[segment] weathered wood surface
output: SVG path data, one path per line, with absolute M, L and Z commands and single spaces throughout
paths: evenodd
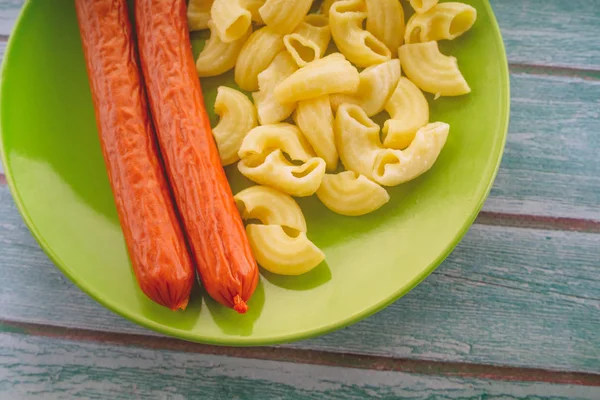
M 536 399 L 584 399 L 597 400 L 600 396 L 600 387 L 565 385 L 529 382 L 500 382 L 477 379 L 420 375 L 397 372 L 370 371 L 323 366 L 308 366 L 285 362 L 243 359 L 180 352 L 116 346 L 94 343 L 24 336 L 17 333 L 0 333 L 0 364 L 7 367 L 0 370 L 0 398 L 57 399 L 101 398 L 122 399 L 185 399 L 200 398 L 223 399 L 364 399 L 368 398 L 387 399 L 397 398 L 460 399 L 469 398 Z
M 600 372 L 600 235 L 574 232 L 546 231 L 475 225 L 448 260 L 431 276 L 405 297 L 375 316 L 341 331 L 293 345 L 298 348 L 370 354 L 418 359 L 536 367 L 562 370 Z M 133 325 L 100 306 L 76 288 L 52 265 L 33 240 L 10 202 L 8 189 L 0 187 L 0 232 L 0 258 L 0 319 L 116 332 L 147 333 L 144 329 Z

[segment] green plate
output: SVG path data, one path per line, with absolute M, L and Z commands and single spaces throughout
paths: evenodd
M 128 319 L 151 329 L 183 339 L 216 344 L 239 345 L 263 345 L 307 338 L 349 325 L 381 309 L 405 294 L 435 269 L 451 251 L 475 219 L 491 187 L 500 162 L 506 136 L 509 112 L 509 84 L 507 63 L 499 28 L 487 0 L 467 0 L 478 10 L 478 19 L 471 31 L 454 41 L 443 44 L 442 51 L 457 56 L 461 70 L 472 87 L 472 94 L 457 98 L 430 99 L 432 120 L 450 122 L 451 130 L 447 144 L 434 167 L 419 179 L 391 190 L 392 200 L 376 213 L 358 218 L 343 217 L 330 212 L 314 197 L 299 200 L 307 218 L 309 238 L 326 253 L 327 261 L 309 274 L 298 277 L 282 277 L 263 272 L 259 285 L 249 304 L 250 312 L 242 316 L 217 304 L 196 288 L 187 311 L 175 313 L 152 303 L 139 290 L 129 264 L 99 145 L 92 103 L 72 0 L 26 1 L 5 56 L 1 93 L 2 156 L 8 181 L 18 207 L 34 236 L 59 269 L 83 290 L 103 305 Z M 202 80 L 208 108 L 211 112 L 216 86 L 232 83 L 231 75 Z M 235 192 L 249 184 L 232 167 L 227 172 Z M 201 38 L 196 38 L 194 47 L 196 54 L 201 46 Z

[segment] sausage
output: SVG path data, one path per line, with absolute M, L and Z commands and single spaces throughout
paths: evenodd
M 174 310 L 186 308 L 195 277 L 194 268 L 174 206 L 159 155 L 151 121 L 148 115 L 146 95 L 138 66 L 126 0 L 75 0 L 77 15 L 95 111 L 100 142 L 120 221 L 132 266 L 140 288 L 149 298 L 159 304 Z
M 159 143 L 176 202 L 180 211 L 192 254 L 205 290 L 216 301 L 241 313 L 246 312 L 248 301 L 255 289 L 258 281 L 258 268 L 251 251 L 242 220 L 238 211 L 214 142 L 192 53 L 187 23 L 185 0 L 135 0 L 136 27 L 142 71 L 145 79 L 149 102 Z

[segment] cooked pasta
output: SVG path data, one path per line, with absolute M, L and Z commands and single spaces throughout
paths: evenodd
M 278 101 L 282 103 L 290 103 L 313 98 L 333 93 L 348 92 L 353 92 L 358 88 L 360 81 L 358 70 L 339 53 L 334 53 L 323 58 L 312 62 L 297 71 L 280 83 L 275 90 L 275 96 Z
M 386 190 L 376 183 L 352 171 L 345 171 L 336 175 L 326 174 L 321 185 L 316 194 L 320 201 L 329 209 L 339 214 L 349 216 L 361 216 L 372 212 L 378 209 L 384 205 L 389 201 L 390 197 Z
M 291 56 L 286 51 L 280 52 L 266 69 L 258 75 L 258 79 L 259 91 L 252 94 L 258 113 L 258 119 L 262 125 L 268 124 L 272 124 L 283 121 L 293 113 L 295 107 L 295 103 L 287 103 L 283 104 L 276 100 L 274 94 L 274 90 L 279 83 L 294 73 L 298 68 Z
M 239 160 L 238 153 L 244 138 L 248 132 L 257 126 L 257 120 L 255 107 L 252 103 L 243 93 L 228 87 L 220 86 L 217 90 L 217 95 L 214 107 L 215 112 L 220 118 L 219 122 L 213 129 L 213 133 L 223 165 L 229 165 Z
M 404 12 L 401 3 L 397 0 L 366 0 L 367 9 L 368 15 L 366 25 L 366 29 L 387 46 L 394 58 L 397 54 L 397 50 L 402 43 L 405 28 L 404 17 Z
M 410 0 L 410 3 L 412 7 L 415 11 L 417 13 L 424 13 L 431 9 L 433 7 L 438 3 L 438 0 Z
M 197 31 L 201 30 L 208 29 L 208 23 L 211 18 L 211 8 L 214 0 L 189 0 L 187 11 L 188 26 L 190 31 Z
M 284 49 L 283 36 L 273 31 L 268 27 L 263 27 L 252 33 L 242 48 L 236 62 L 234 73 L 235 81 L 241 89 L 248 91 L 255 91 L 259 89 L 258 80 L 258 75 L 268 67 L 276 56 Z
M 246 33 L 251 25 L 251 14 L 244 6 L 243 0 L 214 0 L 211 10 L 211 18 L 215 25 L 216 30 L 222 42 L 226 43 L 230 43 L 239 39 Z
M 331 35 L 327 17 L 316 14 L 308 14 L 294 32 L 284 36 L 284 45 L 299 67 L 302 67 L 313 61 L 320 59 L 325 53 L 331 39 Z
M 265 24 L 278 33 L 285 34 L 293 32 L 307 14 L 311 7 L 313 0 L 266 0 L 263 6 L 259 10 L 260 15 Z
M 408 78 L 422 90 L 440 96 L 457 96 L 469 93 L 471 90 L 459 69 L 457 61 L 455 57 L 443 55 L 439 50 L 437 41 L 424 42 L 426 43 L 404 44 L 399 50 L 399 56 L 404 72 Z
M 470 29 L 476 21 L 477 15 L 476 9 L 469 5 L 462 3 L 452 2 L 438 4 L 425 13 L 419 14 L 414 14 L 408 21 L 405 34 L 405 44 L 423 42 L 445 40 L 451 40 L 456 38 Z
M 235 66 L 236 62 L 244 44 L 252 32 L 250 27 L 245 35 L 233 42 L 229 43 L 222 42 L 216 32 L 213 21 L 209 21 L 208 26 L 210 30 L 210 38 L 207 40 L 203 49 L 196 60 L 196 67 L 199 77 L 208 77 L 220 75 L 231 69 Z
M 351 62 L 359 67 L 365 67 L 384 62 L 391 59 L 391 52 L 384 43 L 379 40 L 370 32 L 362 28 L 363 23 L 367 16 L 365 4 L 365 0 L 342 0 L 334 2 L 330 9 L 329 18 L 331 33 L 334 41 L 339 50 Z

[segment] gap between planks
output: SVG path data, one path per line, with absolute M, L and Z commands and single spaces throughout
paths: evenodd
M 69 340 L 91 342 L 116 346 L 139 347 L 148 349 L 185 352 L 190 353 L 272 361 L 289 362 L 299 364 L 339 367 L 366 370 L 397 372 L 450 377 L 473 378 L 503 381 L 526 382 L 542 382 L 558 384 L 567 384 L 600 387 L 600 374 L 577 372 L 563 372 L 540 369 L 511 367 L 461 363 L 403 359 L 379 356 L 363 355 L 348 353 L 342 354 L 316 350 L 307 350 L 279 347 L 223 347 L 183 341 L 175 338 L 104 332 L 82 329 L 77 329 L 11 321 L 0 320 L 0 331 L 6 331 L 11 333 Z

